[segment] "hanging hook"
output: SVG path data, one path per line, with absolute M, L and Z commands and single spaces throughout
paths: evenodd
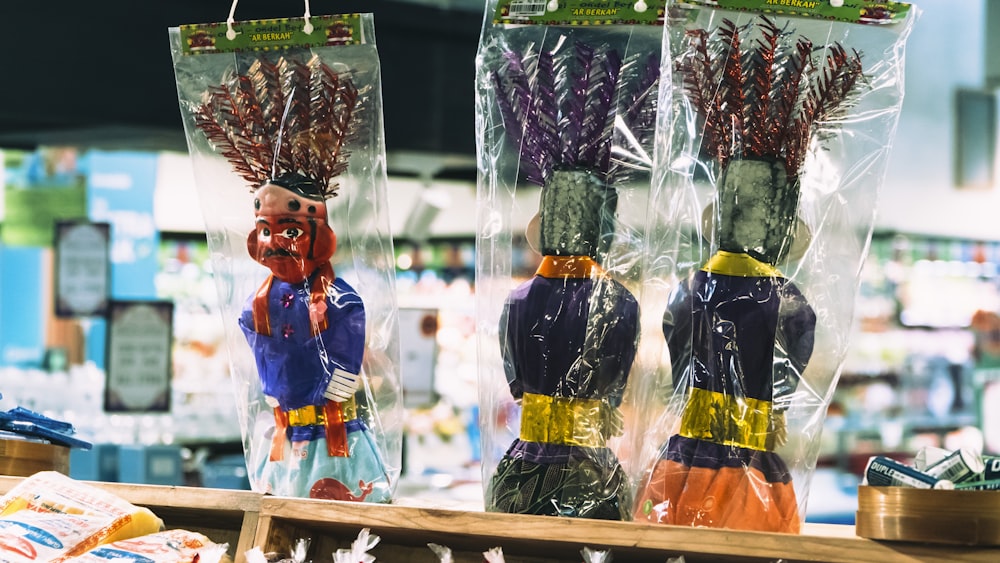
M 313 32 L 314 28 L 310 20 L 311 17 L 309 0 L 305 0 L 305 9 L 304 16 L 305 24 L 303 28 L 303 32 L 307 34 L 311 34 Z
M 234 17 L 235 11 L 238 4 L 238 0 L 233 0 L 227 20 L 226 19 L 227 29 L 226 36 L 230 41 L 234 40 L 237 34 L 233 27 L 234 21 L 235 23 Z
M 234 40 L 237 34 L 233 27 L 235 22 L 235 13 L 239 0 L 233 0 L 226 23 L 227 27 L 226 37 L 230 40 Z M 311 34 L 314 30 L 314 27 L 311 22 L 310 4 L 309 0 L 304 1 L 305 7 L 304 16 L 305 24 L 302 31 L 307 34 Z

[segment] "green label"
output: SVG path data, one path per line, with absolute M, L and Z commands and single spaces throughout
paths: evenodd
M 995 480 L 971 482 L 969 483 L 955 484 L 955 490 L 981 490 L 1000 491 L 1000 479 Z
M 500 0 L 492 23 L 497 24 L 572 26 L 620 25 L 663 25 L 666 0 Z
M 233 22 L 232 33 L 226 23 L 180 25 L 181 43 L 184 54 L 224 53 L 255 51 L 266 51 L 327 46 L 365 44 L 366 40 L 363 34 L 360 14 L 346 14 L 344 15 L 314 16 L 309 19 L 312 29 L 310 33 L 306 33 L 306 20 L 302 18 L 289 18 Z
M 845 0 L 841 2 L 827 0 L 684 0 L 677 5 L 702 6 L 733 10 L 754 11 L 764 13 L 793 16 L 811 17 L 851 23 L 873 24 L 880 25 L 896 23 L 905 19 L 911 7 L 909 3 L 886 1 L 864 0 Z

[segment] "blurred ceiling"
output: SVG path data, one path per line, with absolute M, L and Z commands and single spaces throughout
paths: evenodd
M 226 21 L 231 3 L 226 0 L 163 0 L 148 2 L 106 0 L 91 2 L 64 0 L 1 3 L 0 20 L 5 23 L 0 39 L 0 65 L 6 78 L 0 92 L 0 148 L 33 148 L 40 145 L 65 145 L 110 150 L 187 150 L 178 105 L 166 29 L 182 24 Z M 374 12 L 382 75 L 386 142 L 388 153 L 472 156 L 474 152 L 474 61 L 482 20 L 484 0 L 312 0 L 311 14 Z M 295 1 L 242 0 L 234 16 L 239 20 L 302 16 L 304 3 Z M 435 173 L 461 179 L 475 172 L 465 165 L 451 170 L 437 162 L 427 164 Z M 400 173 L 417 175 L 425 172 L 408 168 Z

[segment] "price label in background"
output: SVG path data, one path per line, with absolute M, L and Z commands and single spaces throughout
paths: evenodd
M 55 314 L 59 317 L 102 316 L 107 315 L 110 280 L 110 225 L 106 223 L 95 223 L 76 221 L 58 221 L 55 227 Z
M 104 409 L 108 412 L 166 412 L 170 411 L 173 302 L 163 301 L 115 301 L 110 301 L 107 340 L 107 379 L 105 391 Z

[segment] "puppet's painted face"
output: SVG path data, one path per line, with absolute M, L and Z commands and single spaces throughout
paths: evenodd
M 306 279 L 324 262 L 332 258 L 336 245 L 336 236 L 327 223 L 325 202 L 304 197 L 286 188 L 273 184 L 266 184 L 256 191 L 255 198 L 256 229 L 248 236 L 248 251 L 255 260 L 270 269 L 274 276 L 285 282 L 297 283 Z

